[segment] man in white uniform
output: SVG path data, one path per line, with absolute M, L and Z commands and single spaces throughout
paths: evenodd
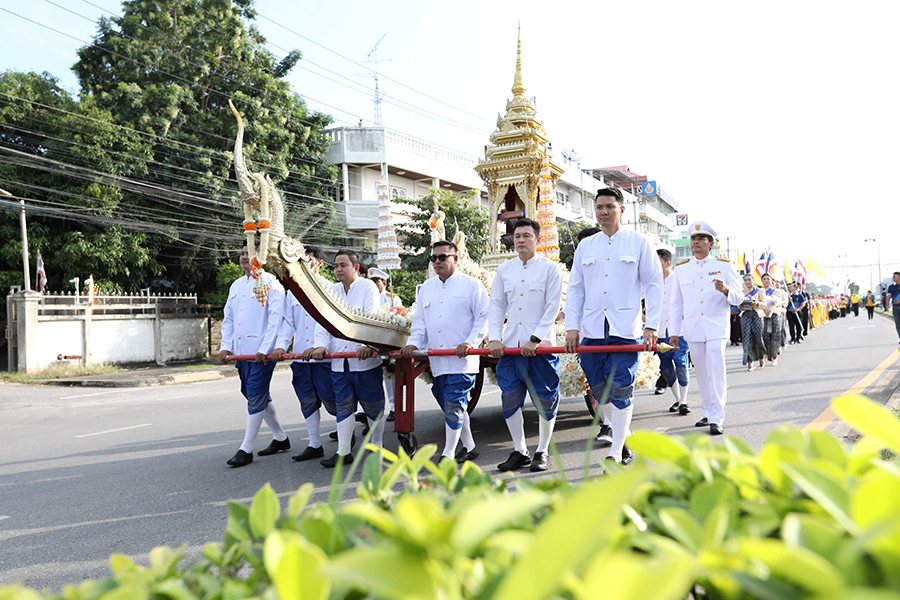
M 456 356 L 436 356 L 429 359 L 434 381 L 431 391 L 445 414 L 445 445 L 442 455 L 458 462 L 473 460 L 478 456 L 467 410 L 468 395 L 474 385 L 480 362 L 478 356 L 468 356 L 469 349 L 480 344 L 486 332 L 489 300 L 485 287 L 473 278 L 456 271 L 457 246 L 450 242 L 442 240 L 434 243 L 430 259 L 437 276 L 429 279 L 419 287 L 416 302 L 417 306 L 408 343 L 401 351 L 401 357 L 410 358 L 417 349 L 456 349 Z M 456 448 L 461 438 L 464 446 L 457 455 Z
M 518 257 L 504 263 L 498 268 L 492 285 L 489 314 L 489 346 L 493 356 L 500 358 L 496 371 L 502 402 L 503 415 L 513 440 L 514 449 L 507 460 L 497 467 L 503 472 L 531 465 L 531 471 L 546 471 L 549 467 L 548 447 L 557 415 L 559 395 L 559 356 L 554 354 L 535 354 L 537 346 L 551 346 L 555 337 L 554 322 L 560 308 L 562 292 L 562 276 L 557 263 L 535 253 L 541 226 L 531 219 L 520 219 L 515 224 L 513 241 Z M 523 408 L 526 390 L 539 412 L 539 442 L 533 460 L 527 449 L 524 428 Z M 503 347 L 521 347 L 521 355 L 503 355 Z
M 724 412 L 726 400 L 726 384 L 725 347 L 729 334 L 730 307 L 741 303 L 743 296 L 741 281 L 727 258 L 715 258 L 710 255 L 716 235 L 716 231 L 704 222 L 698 222 L 690 227 L 692 258 L 677 263 L 673 276 L 669 329 L 671 345 L 678 349 L 681 335 L 689 343 L 701 396 L 703 418 L 695 424 L 698 428 L 709 426 L 711 436 L 723 434 Z
M 658 352 L 661 374 L 675 397 L 675 401 L 668 412 L 677 412 L 683 416 L 691 412 L 687 402 L 687 396 L 689 384 L 689 369 L 688 344 L 681 336 L 679 347 L 664 353 Z M 672 293 L 674 279 L 671 275 L 672 271 L 672 255 L 669 250 L 662 248 L 657 251 L 663 272 L 664 282 L 662 314 L 658 332 L 661 339 L 669 339 L 670 300 Z
M 643 343 L 648 352 L 657 340 L 656 328 L 660 322 L 663 279 L 659 261 L 648 238 L 640 233 L 620 227 L 620 219 L 625 209 L 623 194 L 618 189 L 604 188 L 596 193 L 595 214 L 602 231 L 586 239 L 577 246 L 570 277 L 565 310 L 566 347 L 569 352 L 574 352 L 579 343 L 580 331 L 584 331 L 583 345 L 625 345 L 639 343 L 643 328 Z M 634 455 L 625 445 L 633 413 L 632 397 L 639 358 L 638 353 L 585 353 L 579 357 L 592 391 L 604 390 L 608 380 L 612 379 L 607 401 L 614 407 L 611 415 L 613 439 L 607 459 L 626 464 L 633 461 Z M 645 297 L 646 327 L 642 323 L 641 294 Z
M 301 453 L 291 457 L 296 461 L 303 461 L 325 457 L 320 436 L 321 407 L 324 405 L 327 412 L 336 416 L 336 411 L 331 374 L 331 361 L 304 361 L 297 359 L 291 364 L 292 374 L 292 384 L 300 404 L 309 437 L 309 446 Z M 293 294 L 287 294 L 283 319 L 278 335 L 277 347 L 272 353 L 273 359 L 279 362 L 293 339 L 293 352 L 298 354 L 307 349 L 315 346 L 314 339 L 316 328 L 316 322 L 302 306 Z M 322 250 L 314 246 L 306 246 L 306 254 L 311 268 L 317 274 L 324 261 Z
M 390 308 L 402 308 L 403 306 L 401 298 L 386 289 L 388 275 L 383 270 L 376 268 L 370 268 L 368 271 L 368 278 L 375 283 L 379 291 L 382 303 L 382 307 L 387 306 Z M 389 379 L 386 372 L 384 382 L 389 410 L 386 420 L 388 422 L 394 422 L 394 415 L 395 403 L 394 396 L 395 390 L 393 377 Z
M 334 455 L 320 461 L 323 466 L 331 468 L 341 459 L 345 465 L 352 463 L 351 447 L 357 402 L 361 404 L 372 432 L 371 443 L 377 446 L 382 446 L 384 423 L 384 394 L 382 388 L 383 377 L 381 360 L 372 349 L 359 343 L 333 337 L 325 328 L 317 324 L 314 338 L 315 347 L 303 351 L 303 360 L 323 360 L 326 353 L 343 352 L 356 352 L 356 358 L 332 360 L 332 381 L 336 407 L 338 442 L 338 450 Z M 340 249 L 335 259 L 335 278 L 339 281 L 330 288 L 330 292 L 351 307 L 368 312 L 376 312 L 381 305 L 376 285 L 369 280 L 359 276 L 359 259 L 356 252 L 346 249 Z
M 278 329 L 281 323 L 285 297 L 284 288 L 272 274 L 260 270 L 258 275 L 268 287 L 268 296 L 260 302 L 254 293 L 255 278 L 251 277 L 248 249 L 244 245 L 239 261 L 246 274 L 231 285 L 225 307 L 219 358 L 224 364 L 232 354 L 257 356 L 255 362 L 239 361 L 235 363 L 240 377 L 241 391 L 248 403 L 248 415 L 244 439 L 238 451 L 226 464 L 235 467 L 241 467 L 251 463 L 253 459 L 253 447 L 263 419 L 272 431 L 274 439 L 269 446 L 258 453 L 261 457 L 290 449 L 290 442 L 279 421 L 269 391 L 272 376 L 276 363 L 272 361 L 266 361 L 266 356 L 274 349 Z

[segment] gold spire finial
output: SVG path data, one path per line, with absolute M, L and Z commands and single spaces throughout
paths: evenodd
M 522 68 L 521 53 L 521 22 L 519 22 L 518 31 L 517 59 L 516 66 L 516 72 L 513 86 L 511 90 L 516 98 L 523 100 L 525 99 L 525 89 L 522 80 L 522 76 L 521 72 Z

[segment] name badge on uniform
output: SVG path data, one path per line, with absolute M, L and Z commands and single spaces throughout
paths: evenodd
M 711 276 L 715 275 L 719 275 L 723 272 L 719 271 L 712 271 L 714 272 L 709 272 L 710 277 Z

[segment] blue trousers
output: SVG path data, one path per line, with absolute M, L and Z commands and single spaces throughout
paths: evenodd
M 293 373 L 292 382 L 295 392 L 300 403 L 303 416 L 307 418 L 324 405 L 327 412 L 336 417 L 336 407 L 331 374 L 331 365 L 327 363 L 308 363 L 296 361 L 290 365 Z
M 332 371 L 331 375 L 336 408 L 336 422 L 341 422 L 355 413 L 358 402 L 362 407 L 367 417 L 373 421 L 380 417 L 384 411 L 385 398 L 383 387 L 383 370 L 381 365 L 366 371 L 354 372 L 349 370 L 347 363 L 343 372 Z
M 676 379 L 681 386 L 686 386 L 689 382 L 689 368 L 688 345 L 683 336 L 679 337 L 679 348 L 665 353 L 661 352 L 658 353 L 660 361 L 660 370 L 668 385 L 671 386 Z
M 611 384 L 608 401 L 618 408 L 623 409 L 631 405 L 634 388 L 636 371 L 639 363 L 638 353 L 586 353 L 579 356 L 585 374 L 596 398 L 601 395 L 611 377 Z M 628 345 L 640 343 L 639 340 L 614 336 L 609 335 L 609 324 L 607 320 L 604 329 L 605 338 L 596 339 L 586 338 L 582 341 L 582 345 L 590 346 L 595 345 Z
M 474 386 L 476 374 L 446 374 L 435 377 L 432 387 L 432 393 L 445 415 L 445 422 L 452 429 L 457 430 L 462 428 L 469 394 Z
M 270 385 L 276 364 L 273 360 L 265 363 L 259 363 L 252 361 L 237 361 L 236 365 L 241 383 L 241 393 L 248 401 L 248 413 L 253 414 L 264 411 L 271 400 Z
M 536 407 L 540 403 L 541 416 L 547 420 L 554 418 L 558 411 L 560 382 L 559 371 L 560 358 L 554 354 L 539 354 L 533 357 L 514 355 L 502 356 L 496 368 L 497 381 L 501 391 L 503 418 L 508 418 L 524 406 L 525 395 L 527 391 Z

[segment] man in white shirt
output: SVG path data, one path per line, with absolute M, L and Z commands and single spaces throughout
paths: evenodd
M 336 409 L 331 376 L 331 361 L 302 361 L 298 359 L 291 364 L 292 374 L 292 384 L 300 404 L 309 437 L 309 444 L 302 453 L 292 456 L 293 461 L 303 461 L 325 457 L 320 436 L 321 408 L 323 404 L 328 414 L 336 415 Z M 316 322 L 303 307 L 293 294 L 288 294 L 275 349 L 272 353 L 273 360 L 280 361 L 293 340 L 293 351 L 299 354 L 304 350 L 315 346 L 314 340 L 316 328 Z M 311 269 L 317 274 L 324 261 L 323 251 L 317 246 L 306 246 L 306 253 Z
M 665 352 L 658 352 L 661 374 L 675 397 L 675 401 L 668 412 L 677 412 L 683 416 L 691 412 L 687 402 L 687 396 L 689 384 L 689 369 L 688 344 L 681 336 L 678 348 Z M 661 339 L 668 339 L 670 327 L 670 303 L 674 279 L 671 275 L 672 271 L 672 255 L 669 250 L 662 248 L 657 250 L 664 278 L 662 309 L 662 314 L 658 331 Z
M 598 191 L 595 201 L 595 214 L 602 231 L 582 241 L 576 250 L 569 282 L 565 311 L 566 349 L 573 353 L 578 345 L 580 331 L 584 331 L 583 345 L 624 345 L 637 343 L 642 333 L 641 294 L 645 297 L 646 325 L 643 329 L 643 343 L 647 352 L 656 344 L 662 297 L 662 274 L 659 261 L 647 237 L 635 231 L 621 228 L 620 219 L 625 209 L 623 195 L 618 189 L 604 188 Z M 611 418 L 614 438 L 607 459 L 627 464 L 633 461 L 634 455 L 625 445 L 633 413 L 632 397 L 639 358 L 638 353 L 585 353 L 579 358 L 592 390 L 604 390 L 608 380 L 612 378 L 608 400 L 613 406 Z
M 240 264 L 246 274 L 231 285 L 225 307 L 219 358 L 220 362 L 227 363 L 229 355 L 256 355 L 256 361 L 239 361 L 235 363 L 240 377 L 241 391 L 248 403 L 248 415 L 244 439 L 238 451 L 226 464 L 235 467 L 241 467 L 251 463 L 253 459 L 253 447 L 263 419 L 273 432 L 273 440 L 268 447 L 258 452 L 261 457 L 290 449 L 290 442 L 280 423 L 269 391 L 272 376 L 276 363 L 272 361 L 266 362 L 266 356 L 274 349 L 278 329 L 281 323 L 285 297 L 284 288 L 272 274 L 260 270 L 258 276 L 268 288 L 267 296 L 259 300 L 253 291 L 256 281 L 251 275 L 248 248 L 243 246 L 240 258 Z
M 474 385 L 480 361 L 478 356 L 468 356 L 469 349 L 480 344 L 487 329 L 488 296 L 484 286 L 473 278 L 456 271 L 458 257 L 456 244 L 442 240 L 434 243 L 430 259 L 437 276 L 429 279 L 419 287 L 416 302 L 417 306 L 408 343 L 401 351 L 401 357 L 410 358 L 417 349 L 456 349 L 456 356 L 434 356 L 429 359 L 434 381 L 431 391 L 445 414 L 445 445 L 442 456 L 462 462 L 478 457 L 467 410 L 468 396 Z M 461 438 L 464 446 L 457 455 L 456 448 Z
M 729 334 L 730 307 L 741 303 L 743 299 L 742 283 L 728 258 L 715 258 L 710 255 L 716 235 L 715 229 L 703 222 L 698 222 L 690 227 L 692 258 L 679 262 L 676 266 L 673 277 L 669 330 L 671 346 L 679 348 L 681 335 L 689 343 L 701 396 L 703 418 L 695 424 L 699 427 L 709 426 L 711 436 L 723 434 L 724 410 L 726 399 L 726 382 L 725 347 Z
M 356 358 L 332 360 L 331 373 L 336 409 L 338 440 L 338 450 L 334 455 L 320 461 L 323 466 L 331 468 L 341 459 L 345 465 L 352 463 L 351 447 L 357 402 L 361 404 L 372 432 L 371 443 L 377 446 L 382 446 L 384 423 L 384 394 L 382 388 L 382 365 L 374 350 L 360 343 L 333 337 L 325 328 L 317 324 L 314 338 L 315 347 L 306 349 L 303 353 L 303 360 L 323 360 L 326 353 L 339 352 L 356 352 Z M 348 249 L 340 249 L 335 258 L 334 274 L 337 281 L 329 291 L 352 308 L 374 313 L 380 308 L 380 299 L 375 284 L 359 275 L 360 262 L 356 252 Z
M 382 307 L 386 306 L 390 308 L 401 308 L 403 307 L 401 298 L 386 289 L 388 274 L 382 270 L 377 268 L 372 268 L 368 270 L 368 278 L 375 283 L 378 288 L 382 303 Z M 389 411 L 385 421 L 389 422 L 393 422 L 395 405 L 394 395 L 395 391 L 394 385 L 394 381 L 386 372 L 384 381 Z
M 503 415 L 513 440 L 514 449 L 507 460 L 497 467 L 503 472 L 531 465 L 531 471 L 546 471 L 550 465 L 548 448 L 557 414 L 559 395 L 559 356 L 554 354 L 535 354 L 537 346 L 551 346 L 555 337 L 554 322 L 560 308 L 562 292 L 562 276 L 557 263 L 536 253 L 541 226 L 531 219 L 520 219 L 515 223 L 513 238 L 518 257 L 507 261 L 498 268 L 492 284 L 489 314 L 489 345 L 492 355 L 500 359 L 495 371 L 501 392 Z M 539 443 L 533 459 L 527 450 L 522 409 L 527 391 L 539 413 Z M 521 347 L 521 355 L 504 356 L 504 347 Z

